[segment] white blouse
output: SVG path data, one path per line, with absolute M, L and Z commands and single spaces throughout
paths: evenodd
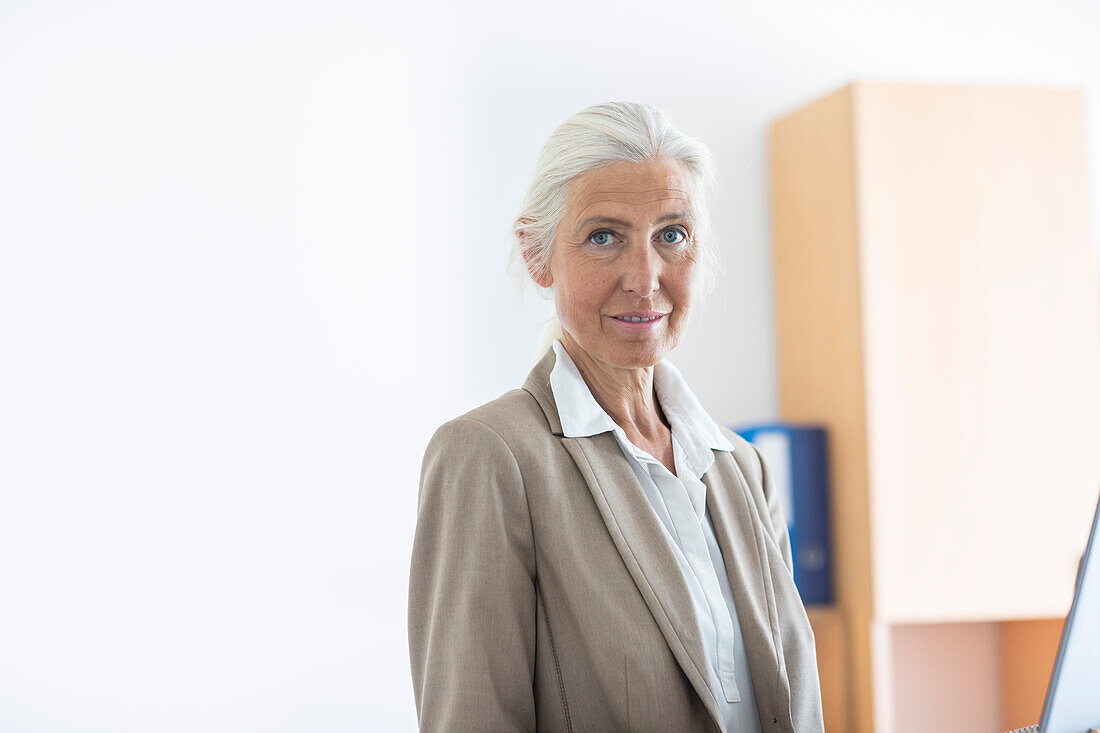
M 552 342 L 556 358 L 550 382 L 565 437 L 585 437 L 612 431 L 639 481 L 645 495 L 661 523 L 688 588 L 706 652 L 711 686 L 724 714 L 727 731 L 760 733 L 761 729 L 748 663 L 729 582 L 706 501 L 706 486 L 700 479 L 714 462 L 713 450 L 734 451 L 733 446 L 698 402 L 677 369 L 665 359 L 655 365 L 653 381 L 659 403 L 671 426 L 675 476 L 660 462 L 630 442 L 624 432 L 599 405 L 560 340 Z

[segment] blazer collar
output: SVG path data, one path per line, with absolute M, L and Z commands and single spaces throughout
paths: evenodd
M 720 730 L 726 730 L 717 698 L 707 681 L 709 677 L 703 645 L 686 583 L 660 524 L 612 432 L 585 437 L 565 438 L 549 381 L 556 357 L 551 347 L 530 372 L 523 386 L 538 402 L 553 434 L 559 437 L 583 476 L 617 549 L 680 667 Z M 730 583 L 752 676 L 759 715 L 767 730 L 779 715 L 780 663 L 777 651 L 778 620 L 775 600 L 764 580 L 769 576 L 763 540 L 765 530 L 752 506 L 748 483 L 730 452 L 718 449 L 713 463 L 701 479 L 707 487 L 706 498 Z
M 542 357 L 530 371 L 523 385 L 523 389 L 529 392 L 536 400 L 542 409 L 549 424 L 551 433 L 559 437 L 563 435 L 561 423 L 550 384 L 550 378 L 556 358 L 552 348 L 548 348 Z
M 782 641 L 779 636 L 780 623 L 774 591 L 770 583 L 771 569 L 764 539 L 771 530 L 763 525 L 761 517 L 754 507 L 747 479 L 730 453 L 716 453 L 715 464 L 703 479 L 707 486 L 707 507 L 711 511 L 715 532 L 729 581 L 750 668 L 752 672 L 755 696 L 763 730 L 769 730 L 778 719 L 791 726 L 790 710 L 780 707 L 780 693 L 785 684 L 785 663 L 782 658 Z

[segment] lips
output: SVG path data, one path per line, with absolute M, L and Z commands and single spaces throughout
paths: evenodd
M 643 323 L 655 321 L 668 314 L 656 311 L 632 311 L 609 316 L 616 320 L 623 322 Z
M 611 317 L 617 320 L 625 322 L 646 323 L 654 321 L 660 318 L 662 316 L 645 317 L 613 316 Z
M 663 320 L 669 314 L 653 311 L 639 311 L 608 316 L 614 321 L 623 329 L 632 332 L 645 333 L 654 330 Z

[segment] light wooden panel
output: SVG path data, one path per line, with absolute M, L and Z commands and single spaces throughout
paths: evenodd
M 845 733 L 849 730 L 848 715 L 847 648 L 843 615 L 838 608 L 831 606 L 808 606 L 806 610 L 814 635 L 820 682 L 823 713 L 826 733 Z
M 1000 624 L 1001 665 L 1000 672 L 1003 706 L 1000 730 L 1005 731 L 1039 723 L 1050 677 L 1061 637 L 1064 619 L 1036 619 L 1032 620 L 1005 622 Z
M 836 603 L 843 613 L 850 652 L 848 659 L 848 732 L 869 733 L 873 727 L 873 698 L 870 625 L 872 621 L 869 512 L 868 502 L 856 210 L 850 90 L 844 89 L 772 124 L 770 133 L 771 179 L 780 414 L 784 420 L 821 422 L 829 429 L 831 471 L 830 482 Z
M 1096 270 L 1089 241 L 1082 95 L 1077 91 L 904 84 L 859 83 L 854 88 L 862 308 L 876 611 L 886 621 L 941 621 L 1061 616 L 1067 612 L 1100 474 L 1100 327 Z
M 1100 302 L 1089 240 L 1082 95 L 1072 90 L 955 87 L 858 82 L 790 114 L 771 125 L 772 202 L 780 411 L 784 420 L 822 422 L 830 430 L 834 565 L 837 607 L 845 627 L 848 690 L 847 731 L 888 733 L 907 704 L 904 692 L 921 689 L 905 658 L 934 648 L 950 657 L 952 625 L 923 647 L 915 631 L 895 633 L 900 624 L 1065 616 L 1096 493 L 1100 461 Z M 970 684 L 1011 694 L 1036 687 L 1024 670 L 1035 663 L 1037 626 L 1003 632 L 1004 670 L 995 667 Z M 1020 717 L 1006 706 L 1003 729 Z M 996 706 L 984 705 L 980 714 L 997 716 Z M 985 636 L 969 640 L 986 650 Z
M 974 733 L 980 731 L 992 733 L 1007 729 L 1001 728 L 1000 639 L 998 623 L 969 623 L 896 625 L 891 628 L 893 651 L 893 721 L 888 733 Z

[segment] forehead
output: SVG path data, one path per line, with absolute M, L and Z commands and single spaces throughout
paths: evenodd
M 691 211 L 692 190 L 690 178 L 676 162 L 648 160 L 643 162 L 619 161 L 585 173 L 574 179 L 568 187 L 567 212 L 574 219 L 615 211 L 621 214 L 625 211 L 642 215 L 649 213 L 658 214 L 668 211 Z

